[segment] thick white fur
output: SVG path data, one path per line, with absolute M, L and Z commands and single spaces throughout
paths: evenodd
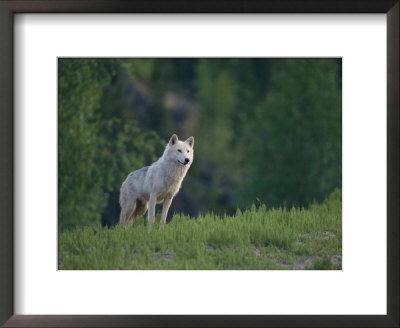
M 190 137 L 185 141 L 180 141 L 174 133 L 171 138 L 166 147 L 162 156 L 154 163 L 150 166 L 131 172 L 121 186 L 120 195 L 121 214 L 119 223 L 127 227 L 129 223 L 135 219 L 137 215 L 143 215 L 148 208 L 148 223 L 150 229 L 155 220 L 155 207 L 156 203 L 163 203 L 162 213 L 159 228 L 161 229 L 166 222 L 167 214 L 173 198 L 178 192 L 186 174 L 193 161 L 193 152 L 194 138 Z

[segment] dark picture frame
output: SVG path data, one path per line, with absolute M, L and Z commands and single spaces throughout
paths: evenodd
M 21 1 L 17 0 L 0 0 L 0 234 L 0 324 L 6 327 L 106 327 L 173 326 L 177 327 L 218 326 L 232 326 L 301 327 L 399 327 L 399 144 L 399 0 L 274 0 L 270 1 L 248 0 L 206 0 L 198 1 L 176 0 L 96 0 L 90 1 L 58 0 Z M 385 13 L 387 18 L 387 315 L 296 315 L 218 316 L 198 315 L 194 316 L 180 315 L 161 316 L 121 315 L 114 316 L 108 315 L 15 315 L 13 291 L 14 281 L 13 259 L 14 171 L 14 139 L 13 84 L 13 15 L 18 13 Z

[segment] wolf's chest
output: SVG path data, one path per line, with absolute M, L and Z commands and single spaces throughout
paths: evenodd
M 167 176 L 163 181 L 163 185 L 162 190 L 163 188 L 164 193 L 171 194 L 172 194 L 176 193 L 179 189 L 181 185 L 183 178 L 184 177 L 178 176 Z
M 173 197 L 179 190 L 181 186 L 182 181 L 184 177 L 184 173 L 182 172 L 167 172 L 170 174 L 165 174 L 159 182 L 159 187 L 157 198 L 160 200 L 164 200 L 162 199 Z

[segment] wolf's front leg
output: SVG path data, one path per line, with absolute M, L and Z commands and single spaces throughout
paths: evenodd
M 151 193 L 149 198 L 148 209 L 148 224 L 149 230 L 150 230 L 155 220 L 155 213 L 156 199 L 157 197 L 155 193 Z
M 159 226 L 159 228 L 160 230 L 165 223 L 166 223 L 166 219 L 168 211 L 172 201 L 172 197 L 164 200 L 162 212 L 161 218 Z

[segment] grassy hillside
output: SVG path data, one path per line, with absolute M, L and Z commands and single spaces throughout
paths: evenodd
M 247 269 L 317 269 L 340 270 L 342 261 L 342 213 L 341 192 L 337 189 L 322 204 L 314 204 L 306 209 L 293 208 L 289 210 L 283 209 L 268 209 L 264 204 L 242 212 L 238 210 L 234 216 L 218 216 L 211 213 L 196 219 L 177 214 L 173 216 L 173 220 L 160 231 L 155 223 L 152 230 L 148 232 L 145 218 L 138 218 L 134 224 L 127 229 L 116 226 L 111 228 L 91 227 L 80 227 L 59 233 L 58 269 L 86 270 L 113 269 L 226 269 L 230 270 Z

